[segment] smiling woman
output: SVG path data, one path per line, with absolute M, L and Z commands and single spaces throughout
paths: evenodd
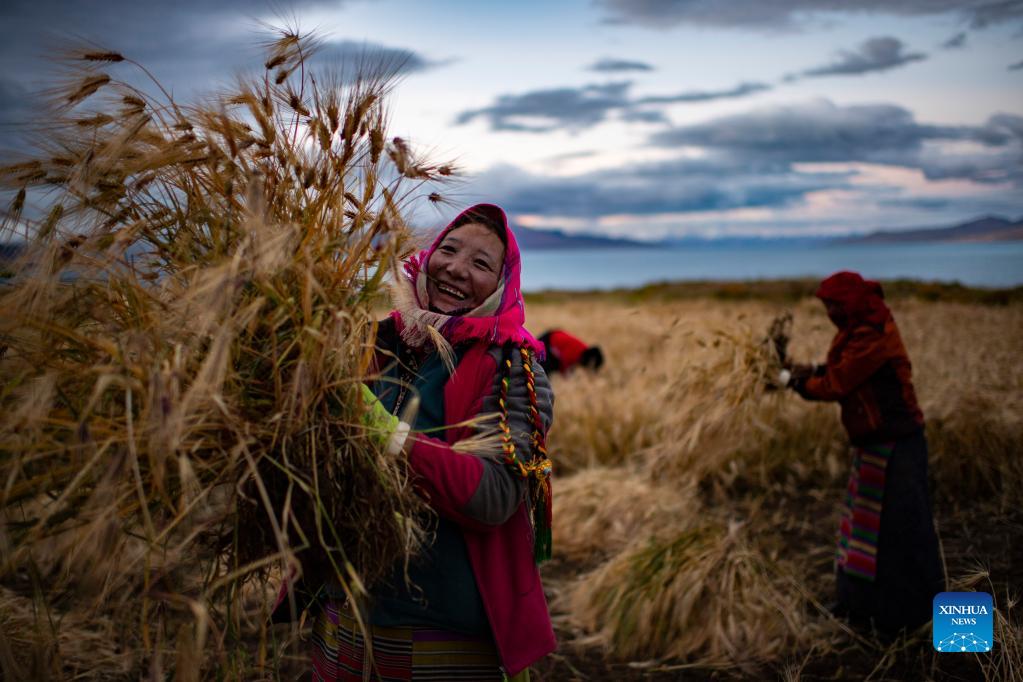
M 553 394 L 537 357 L 544 349 L 525 329 L 518 246 L 500 207 L 482 203 L 458 215 L 429 248 L 410 258 L 396 286 L 397 309 L 379 325 L 376 342 L 378 377 L 367 389 L 373 417 L 387 437 L 392 456 L 403 458 L 415 488 L 436 513 L 435 534 L 420 556 L 371 587 L 368 599 L 352 600 L 330 585 L 314 627 L 312 660 L 314 680 L 362 680 L 364 674 L 389 680 L 412 679 L 478 680 L 529 679 L 527 666 L 554 649 L 555 641 L 536 562 L 550 556 L 551 468 L 544 444 L 553 413 Z M 499 447 L 488 447 L 471 426 L 481 414 L 499 414 Z M 419 397 L 419 411 L 408 415 L 413 393 Z

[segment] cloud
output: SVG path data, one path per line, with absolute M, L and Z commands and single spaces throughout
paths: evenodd
M 700 124 L 654 133 L 650 138 L 650 144 L 664 148 L 679 147 L 697 148 L 710 157 L 728 159 L 735 163 L 844 163 L 863 162 L 919 169 L 927 179 L 964 179 L 983 184 L 1008 183 L 1023 186 L 1023 117 L 1013 114 L 995 114 L 982 126 L 944 126 L 919 123 L 908 110 L 889 104 L 838 106 L 825 100 L 788 106 L 777 106 L 719 118 Z
M 338 65 L 343 71 L 352 69 L 352 73 L 364 78 L 380 77 L 385 78 L 416 73 L 449 65 L 453 60 L 431 60 L 411 50 L 367 42 L 340 40 L 342 41 L 325 42 L 315 56 L 314 62 L 327 65 Z
M 649 216 L 667 213 L 679 213 L 757 207 L 780 207 L 800 202 L 808 192 L 845 187 L 851 174 L 847 172 L 800 172 L 788 164 L 771 163 L 755 164 L 718 160 L 687 160 L 629 165 L 567 177 L 533 175 L 511 166 L 499 166 L 478 177 L 473 184 L 487 196 L 501 196 L 502 205 L 511 213 L 549 215 L 592 220 L 622 214 Z
M 799 104 L 764 108 L 745 113 L 718 118 L 705 123 L 655 133 L 650 139 L 651 144 L 659 146 L 687 146 L 718 150 L 745 157 L 770 158 L 791 161 L 880 161 L 917 151 L 927 140 L 966 141 L 992 146 L 1005 145 L 1015 135 L 1005 122 L 976 126 L 937 126 L 917 123 L 911 112 L 899 106 L 887 104 L 838 106 L 825 99 Z
M 181 102 L 230 82 L 237 71 L 262 71 L 264 56 L 261 43 L 274 38 L 260 22 L 272 14 L 273 3 L 247 0 L 152 2 L 141 0 L 105 0 L 101 2 L 65 2 L 58 0 L 5 0 L 0 3 L 0 62 L 5 65 L 0 92 L 0 149 L 20 145 L 14 128 L 5 124 L 23 122 L 32 109 L 24 105 L 25 93 L 37 93 L 52 83 L 54 75 L 53 55 L 72 41 L 99 45 L 119 52 L 141 63 Z M 311 62 L 329 67 L 342 63 L 340 76 L 355 75 L 357 65 L 363 65 L 362 76 L 379 76 L 415 73 L 447 64 L 399 47 L 332 39 L 323 35 Z M 278 25 L 294 25 L 303 10 L 318 7 L 335 8 L 351 0 L 291 0 L 286 14 L 279 15 Z M 129 64 L 111 65 L 111 74 L 150 91 L 154 86 Z
M 1008 70 L 1013 71 L 1019 70 L 1023 69 L 1023 61 L 1022 61 L 1015 63 L 1008 66 Z
M 632 71 L 647 72 L 656 70 L 653 66 L 644 62 L 620 59 L 604 58 L 586 68 L 591 71 L 615 73 Z
M 529 91 L 524 93 L 500 95 L 491 106 L 461 112 L 455 119 L 456 124 L 466 124 L 478 118 L 486 119 L 492 130 L 541 133 L 559 129 L 576 131 L 591 127 L 615 117 L 622 121 L 649 124 L 669 122 L 663 112 L 648 108 L 679 103 L 697 103 L 715 100 L 745 97 L 771 88 L 764 83 L 743 83 L 730 89 L 714 91 L 694 91 L 662 96 L 653 96 L 631 99 L 627 93 L 633 84 L 630 80 L 615 83 L 586 85 L 577 88 L 569 87 Z
M 876 201 L 877 206 L 899 208 L 908 208 L 928 210 L 936 210 L 945 209 L 954 205 L 954 201 L 948 197 L 919 196 L 921 197 L 907 196 L 906 197 L 886 198 L 881 198 Z
M 744 82 L 730 89 L 714 91 L 689 91 L 673 95 L 661 96 L 650 96 L 635 100 L 635 104 L 640 105 L 655 104 L 694 103 L 725 99 L 739 98 L 760 92 L 770 90 L 771 86 L 763 83 L 755 82 Z
M 808 18 L 819 15 L 868 13 L 901 16 L 930 16 L 942 14 L 955 14 L 967 21 L 973 28 L 1020 20 L 1023 16 L 1023 4 L 1018 0 L 885 0 L 764 0 L 731 0 L 727 2 L 708 2 L 704 0 L 596 0 L 597 4 L 605 9 L 607 24 L 633 24 L 649 28 L 662 29 L 685 24 L 691 25 L 762 30 L 767 29 L 793 29 L 805 25 Z
M 816 77 L 840 75 L 858 75 L 873 72 L 886 71 L 909 63 L 926 59 L 926 55 L 922 53 L 908 53 L 904 51 L 905 46 L 899 39 L 892 37 L 876 37 L 866 40 L 856 51 L 843 51 L 839 53 L 836 60 L 826 65 L 809 69 L 802 72 L 802 77 Z
M 925 224 L 995 210 L 1021 211 L 1018 188 L 1023 187 L 1023 115 L 994 114 L 981 126 L 934 125 L 917 121 L 908 110 L 889 104 L 839 106 L 823 100 L 786 107 L 767 107 L 653 135 L 667 153 L 674 145 L 698 151 L 700 155 L 657 162 L 631 163 L 573 175 L 530 173 L 510 165 L 495 167 L 475 179 L 471 186 L 480 198 L 497 199 L 514 216 L 534 216 L 539 224 L 645 237 L 697 230 L 748 230 L 754 223 L 767 232 L 784 228 L 791 233 L 863 228 L 864 215 L 881 225 L 892 215 L 904 224 Z M 961 179 L 974 184 L 968 191 L 961 184 L 950 191 L 932 182 Z
M 950 38 L 942 43 L 941 47 L 945 49 L 956 49 L 961 48 L 966 44 L 967 32 L 960 32 Z
M 32 109 L 30 104 L 32 96 L 29 90 L 19 83 L 4 79 L 0 79 L 0 125 L 13 124 L 24 122 L 24 116 Z
M 627 92 L 631 86 L 630 80 L 612 83 L 589 85 L 578 88 L 560 88 L 537 90 L 515 95 L 501 95 L 491 106 L 462 112 L 456 119 L 456 124 L 466 124 L 477 118 L 485 118 L 489 123 L 492 130 L 509 131 L 545 132 L 561 128 L 572 130 L 579 130 L 593 126 L 606 120 L 612 112 L 629 107 Z
M 964 179 L 983 184 L 994 184 L 1007 183 L 1023 188 L 1023 116 L 1012 114 L 995 114 L 973 134 L 973 139 L 987 145 L 988 149 L 976 149 L 965 151 L 949 151 L 935 145 L 925 146 L 919 155 L 918 166 L 928 179 Z

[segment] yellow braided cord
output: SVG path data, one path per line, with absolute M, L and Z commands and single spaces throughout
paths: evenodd
M 506 400 L 509 388 L 511 367 L 511 357 L 505 360 L 504 375 L 501 381 L 501 388 L 498 402 L 500 410 L 499 428 L 501 432 L 502 447 L 505 463 L 514 467 L 519 475 L 525 477 L 522 464 L 517 456 L 508 421 L 508 413 Z

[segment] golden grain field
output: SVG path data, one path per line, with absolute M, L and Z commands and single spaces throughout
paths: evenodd
M 1023 583 L 998 533 L 1023 541 L 1020 509 L 1023 494 L 1023 305 L 993 306 L 921 301 L 908 296 L 890 302 L 914 366 L 914 380 L 927 423 L 936 516 L 951 585 L 993 591 L 1002 616 L 999 649 L 987 659 L 935 660 L 928 629 L 895 645 L 878 642 L 830 617 L 823 607 L 831 600 L 833 540 L 849 460 L 836 404 L 807 403 L 791 392 L 765 391 L 764 375 L 772 370 L 771 350 L 763 342 L 772 319 L 789 309 L 794 317 L 789 355 L 800 362 L 822 361 L 834 331 L 819 302 L 807 299 L 791 305 L 762 301 L 730 302 L 709 299 L 629 301 L 609 294 L 529 303 L 529 325 L 536 334 L 557 326 L 603 347 L 607 361 L 601 372 L 555 376 L 556 407 L 550 445 L 555 463 L 554 565 L 546 571 L 564 659 L 544 669 L 549 676 L 654 678 L 717 669 L 746 676 L 827 679 L 843 674 L 914 676 L 918 666 L 931 665 L 931 675 L 956 674 L 960 665 L 988 679 L 1013 679 L 1022 672 L 1018 639 L 1023 632 L 1018 599 Z M 1002 530 L 984 533 L 985 522 L 996 518 Z

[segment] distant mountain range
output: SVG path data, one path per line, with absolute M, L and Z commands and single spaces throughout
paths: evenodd
M 865 235 L 860 235 L 839 240 L 844 243 L 894 243 L 917 242 L 990 242 L 1023 240 L 1023 219 L 1013 221 L 997 216 L 985 216 L 960 224 L 949 227 L 929 228 L 922 228 L 907 230 L 878 230 Z

